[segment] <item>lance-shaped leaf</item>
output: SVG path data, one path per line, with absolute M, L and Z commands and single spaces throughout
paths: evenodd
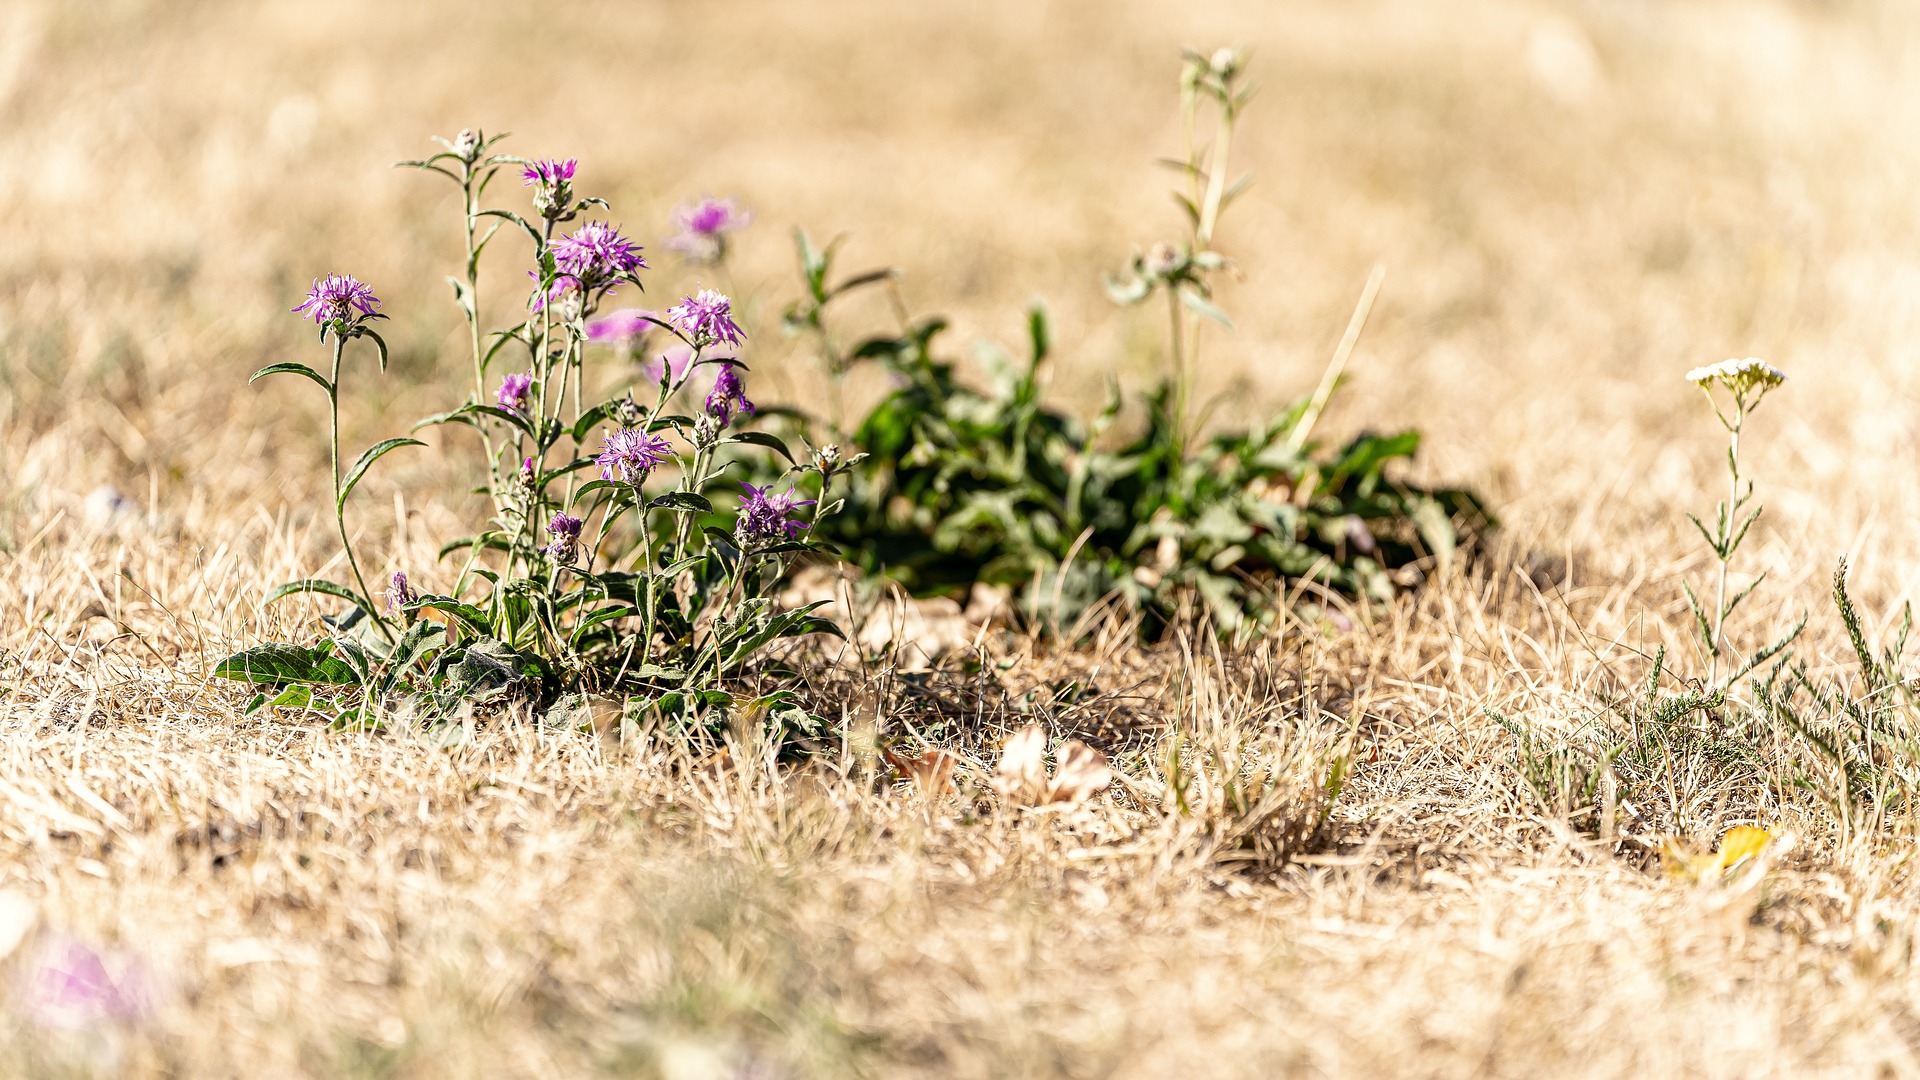
M 329 581 L 318 579 L 304 579 L 283 584 L 272 590 L 264 599 L 263 604 L 269 604 L 288 595 L 317 593 L 332 596 L 352 602 L 357 605 L 361 603 L 361 597 L 345 587 Z
M 359 681 L 350 666 L 330 654 L 328 649 L 288 644 L 272 643 L 251 648 L 224 659 L 211 673 L 215 677 L 247 682 L 275 684 L 298 683 L 332 685 L 352 685 Z
M 425 446 L 425 442 L 410 438 L 391 438 L 378 443 L 363 453 L 350 469 L 342 485 L 336 507 L 342 507 L 354 488 L 375 461 L 389 452 L 402 446 L 415 445 Z
M 722 442 L 727 443 L 745 443 L 769 448 L 777 451 L 791 463 L 798 463 L 783 440 L 769 433 L 757 431 L 741 431 Z
M 274 364 L 261 369 L 253 374 L 249 379 L 249 384 L 271 374 L 296 374 L 316 382 L 331 396 L 335 390 L 332 383 L 324 376 L 307 365 L 295 362 L 285 362 Z

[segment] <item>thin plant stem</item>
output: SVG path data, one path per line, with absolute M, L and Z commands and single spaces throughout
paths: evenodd
M 1739 450 L 1740 434 L 1745 414 L 1744 401 L 1736 404 L 1734 420 L 1727 426 L 1730 433 L 1729 460 L 1730 487 L 1726 508 L 1721 520 L 1721 544 L 1717 577 L 1715 617 L 1709 661 L 1709 685 L 1716 685 L 1718 662 L 1723 645 L 1723 633 L 1726 614 L 1726 597 L 1729 565 L 1733 552 L 1730 548 L 1741 503 L 1739 499 L 1740 472 L 1739 467 Z
M 391 632 L 373 600 L 372 595 L 365 582 L 344 523 L 344 501 L 341 496 L 343 479 L 340 472 L 339 389 L 345 341 L 344 335 L 334 333 L 333 358 L 329 390 L 330 436 L 330 457 L 337 528 L 349 566 L 360 592 L 365 610 L 389 643 L 393 640 Z

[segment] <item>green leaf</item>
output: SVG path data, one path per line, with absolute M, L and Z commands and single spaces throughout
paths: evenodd
M 649 501 L 648 506 L 652 508 L 660 508 L 693 513 L 713 513 L 713 505 L 703 496 L 695 493 L 675 491 L 663 494 Z
M 378 459 L 393 450 L 405 446 L 413 445 L 426 446 L 425 442 L 410 438 L 390 438 L 375 445 L 363 453 L 350 469 L 342 485 L 337 501 L 337 508 L 343 507 L 346 500 L 371 465 Z
M 389 348 L 383 337 L 368 327 L 362 326 L 358 332 L 372 339 L 376 346 L 378 353 L 378 361 L 380 370 L 384 373 L 389 365 Z M 377 315 L 370 318 L 383 318 Z
M 254 647 L 235 654 L 221 661 L 212 672 L 212 676 L 245 682 L 274 684 L 297 683 L 328 685 L 354 685 L 359 681 L 348 664 L 331 655 L 328 649 L 289 644 L 273 643 Z
M 317 383 L 331 395 L 335 392 L 332 383 L 324 376 L 307 365 L 295 362 L 275 363 L 256 372 L 248 380 L 250 384 L 268 375 L 284 373 L 301 375 Z
M 488 216 L 500 218 L 520 226 L 529 236 L 537 247 L 543 247 L 545 242 L 540 232 L 518 214 L 510 211 L 499 209 L 481 210 L 478 216 L 486 217 Z
M 442 546 L 437 557 L 444 560 L 449 554 L 465 549 L 470 551 L 476 548 L 500 551 L 511 551 L 511 544 L 504 534 L 497 531 L 490 531 L 482 534 L 460 538 Z
M 306 579 L 282 584 L 271 591 L 263 601 L 263 605 L 293 594 L 317 593 L 337 597 L 357 604 L 361 604 L 361 598 L 345 587 L 328 581 L 317 579 Z
M 742 443 L 756 445 L 776 450 L 791 463 L 798 463 L 784 441 L 769 433 L 758 431 L 741 431 L 722 442 L 725 443 Z
M 494 631 L 486 614 L 472 605 L 450 597 L 426 596 L 407 606 L 408 611 L 430 609 L 457 619 L 470 630 L 482 635 L 489 635 Z
M 1177 289 L 1181 302 L 1196 313 L 1229 329 L 1233 329 L 1233 324 L 1226 314 L 1195 290 L 1190 288 Z

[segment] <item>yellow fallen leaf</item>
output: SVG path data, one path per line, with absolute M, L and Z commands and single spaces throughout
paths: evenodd
M 1718 866 L 1724 869 L 1730 869 L 1744 862 L 1758 857 L 1772 843 L 1773 837 L 1769 830 L 1751 826 L 1742 826 L 1729 830 L 1722 839 L 1717 858 Z

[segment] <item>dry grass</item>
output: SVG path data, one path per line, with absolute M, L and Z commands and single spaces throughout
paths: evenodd
M 1678 372 L 1725 355 L 1763 354 L 1794 377 L 1759 415 L 1749 464 L 1770 507 L 1747 568 L 1774 573 L 1739 634 L 1750 645 L 1812 611 L 1798 651 L 1819 673 L 1846 671 L 1849 647 L 1823 596 L 1834 558 L 1848 553 L 1876 632 L 1916 583 L 1920 486 L 1912 470 L 1920 310 L 1917 16 L 1898 2 L 1605 4 L 1509 2 L 974 4 L 459 5 L 0 2 L 0 767 L 0 886 L 32 901 L 34 934 L 0 962 L 0 1073 L 16 1076 L 1146 1076 L 1199 1067 L 1240 1076 L 1920 1076 L 1919 904 L 1904 821 L 1853 830 L 1790 776 L 1811 769 L 1804 743 L 1768 730 L 1744 773 L 1682 751 L 1609 843 L 1575 829 L 1529 792 L 1491 710 L 1564 735 L 1662 645 L 1692 674 L 1679 581 L 1703 566 L 1678 510 L 1708 508 L 1719 480 L 1711 425 Z M 1248 273 L 1226 296 L 1240 332 L 1208 341 L 1208 377 L 1233 421 L 1311 386 L 1370 264 L 1385 258 L 1390 280 L 1328 429 L 1415 424 L 1429 432 L 1423 471 L 1486 489 L 1508 526 L 1486 559 L 1340 632 L 1302 625 L 1237 650 L 1188 639 L 1145 650 L 1111 637 L 1078 652 L 999 631 L 931 675 L 810 657 L 815 701 L 845 708 L 847 737 L 799 766 L 738 735 L 723 759 L 671 739 L 554 731 L 520 718 L 441 739 L 240 718 L 241 692 L 203 676 L 233 646 L 306 633 L 313 609 L 257 605 L 273 583 L 328 570 L 325 524 L 312 515 L 322 419 L 293 391 L 242 386 L 248 370 L 308 347 L 285 311 L 309 276 L 337 266 L 376 282 L 403 326 L 396 369 L 353 423 L 371 437 L 445 402 L 463 362 L 440 278 L 455 243 L 445 192 L 384 165 L 467 123 L 515 129 L 520 149 L 578 153 L 587 179 L 643 235 L 685 194 L 735 192 L 760 210 L 732 283 L 759 313 L 760 373 L 790 398 L 815 384 L 771 322 L 789 292 L 785 226 L 853 231 L 850 260 L 904 264 L 915 303 L 954 314 L 962 336 L 1015 333 L 1020 302 L 1043 292 L 1059 317 L 1058 396 L 1091 402 L 1106 370 L 1141 380 L 1154 365 L 1154 326 L 1107 309 L 1097 274 L 1175 225 L 1147 159 L 1175 147 L 1168 84 L 1176 44 L 1251 44 L 1263 88 L 1239 148 L 1261 180 L 1225 233 Z M 985 785 L 1004 733 L 1033 720 L 1106 746 L 1123 779 L 1089 807 L 1037 815 L 1000 806 Z M 355 499 L 374 561 L 420 569 L 472 508 L 448 494 L 463 445 L 407 457 Z M 34 958 L 65 934 L 138 962 L 153 1004 L 140 1021 L 74 1034 L 32 1021 Z M 1747 888 L 1697 888 L 1667 879 L 1651 849 L 1667 832 L 1697 846 L 1748 822 L 1794 832 L 1800 844 Z M 960 752 L 959 794 L 928 801 L 874 767 L 876 739 L 922 739 Z M 1196 771 L 1189 814 L 1168 809 L 1167 764 L 1176 743 Z M 1326 768 L 1345 751 L 1354 769 L 1322 828 Z M 1259 774 L 1271 789 L 1236 801 L 1227 781 Z

